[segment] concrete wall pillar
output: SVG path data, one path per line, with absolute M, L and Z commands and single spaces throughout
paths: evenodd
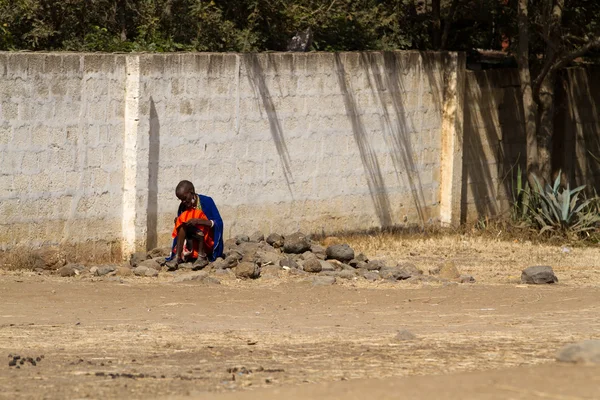
M 441 160 L 440 205 L 440 221 L 442 225 L 455 226 L 460 225 L 461 215 L 461 205 L 462 183 L 464 108 L 466 53 L 449 53 L 445 55 L 444 70 L 444 91 L 442 115 L 442 132 L 441 136 L 442 144 Z

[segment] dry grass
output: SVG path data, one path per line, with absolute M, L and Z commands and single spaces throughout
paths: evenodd
M 35 253 L 28 249 L 22 247 L 0 253 L 0 260 L 1 258 L 0 268 L 12 271 L 21 270 L 32 270 L 40 266 L 40 258 Z

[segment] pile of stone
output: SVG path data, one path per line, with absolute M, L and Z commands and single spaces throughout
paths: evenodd
M 225 277 L 229 276 L 241 279 L 273 278 L 288 275 L 311 278 L 315 285 L 328 285 L 340 280 L 395 281 L 422 282 L 455 282 L 464 283 L 475 282 L 472 276 L 460 274 L 455 266 L 450 263 L 431 269 L 427 275 L 413 264 L 402 262 L 392 265 L 381 260 L 370 260 L 364 253 L 357 254 L 348 244 L 342 243 L 336 238 L 328 238 L 323 241 L 329 245 L 323 246 L 300 231 L 286 236 L 274 233 L 266 237 L 258 232 L 252 235 L 239 235 L 225 242 L 223 257 L 218 258 L 200 271 L 195 271 L 192 263 L 181 264 L 175 275 L 175 281 L 199 280 L 218 283 L 220 276 Z M 165 260 L 171 250 L 167 247 L 133 254 L 127 265 L 100 265 L 89 268 L 79 264 L 69 264 L 52 268 L 60 276 L 71 277 L 83 274 L 94 277 L 110 276 L 121 277 L 131 276 L 150 277 L 157 277 L 161 271 L 166 271 Z
M 273 277 L 285 272 L 291 275 L 314 277 L 314 284 L 332 284 L 338 280 L 365 279 L 369 281 L 387 280 L 392 281 L 407 280 L 411 282 L 444 282 L 448 281 L 465 282 L 474 282 L 471 276 L 461 276 L 453 265 L 450 269 L 445 266 L 431 271 L 428 276 L 411 263 L 399 263 L 392 266 L 380 260 L 370 260 L 364 253 L 357 254 L 348 244 L 336 243 L 323 247 L 308 236 L 300 232 L 285 236 L 274 233 L 265 238 L 263 234 L 258 232 L 250 236 L 239 235 L 225 242 L 223 257 L 216 260 L 203 269 L 201 273 L 187 275 L 178 280 L 209 279 L 207 274 L 222 275 L 233 275 L 240 279 L 256 279 L 262 276 Z M 134 274 L 140 276 L 156 276 L 164 263 L 164 257 L 158 255 L 161 249 L 156 249 L 149 253 L 137 253 L 132 256 L 131 263 Z M 181 264 L 179 270 L 193 270 L 193 263 Z

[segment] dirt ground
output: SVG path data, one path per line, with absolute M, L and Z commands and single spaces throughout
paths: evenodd
M 157 278 L 62 278 L 25 272 L 0 272 L 0 357 L 0 398 L 213 398 L 217 399 L 398 398 L 498 399 L 600 399 L 600 368 L 557 364 L 554 358 L 557 350 L 570 342 L 600 338 L 600 248 L 572 248 L 459 237 L 410 240 L 382 236 L 351 240 L 351 245 L 371 258 L 412 262 L 424 270 L 450 259 L 462 272 L 475 276 L 474 284 L 415 284 L 350 280 L 315 288 L 306 278 L 286 275 L 249 281 L 223 279 L 220 285 L 196 282 L 174 283 L 172 274 L 164 272 Z M 560 282 L 554 286 L 526 286 L 517 282 L 523 267 L 541 264 L 553 266 Z M 9 353 L 39 359 L 35 366 L 28 362 L 9 367 Z M 395 335 L 405 328 L 417 337 L 413 340 L 398 340 Z

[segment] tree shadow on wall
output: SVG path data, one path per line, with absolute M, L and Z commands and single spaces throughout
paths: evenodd
M 343 98 L 346 114 L 350 121 L 352 126 L 353 136 L 359 150 L 362 163 L 367 173 L 367 182 L 370 194 L 375 207 L 376 212 L 382 226 L 385 227 L 393 225 L 391 207 L 388 194 L 385 185 L 380 165 L 375 152 L 370 145 L 364 125 L 360 115 L 360 111 L 352 91 L 348 86 L 348 77 L 339 53 L 334 54 L 337 73 L 337 77 Z
M 282 127 L 270 92 L 266 83 L 264 70 L 257 54 L 247 54 L 242 57 L 244 57 L 248 71 L 248 78 L 256 98 L 259 98 L 266 113 L 268 120 L 271 135 L 281 162 L 284 176 L 290 193 L 293 194 L 291 186 L 293 180 L 290 157 Z M 267 56 L 265 60 L 270 60 Z
M 495 216 L 505 211 L 508 203 L 512 198 L 514 182 L 519 164 L 524 171 L 526 157 L 526 148 L 522 102 L 520 98 L 520 89 L 516 70 L 500 70 L 468 71 L 465 77 L 464 129 L 461 216 L 462 222 L 466 222 L 468 203 L 468 190 L 470 185 L 473 201 L 478 217 Z

